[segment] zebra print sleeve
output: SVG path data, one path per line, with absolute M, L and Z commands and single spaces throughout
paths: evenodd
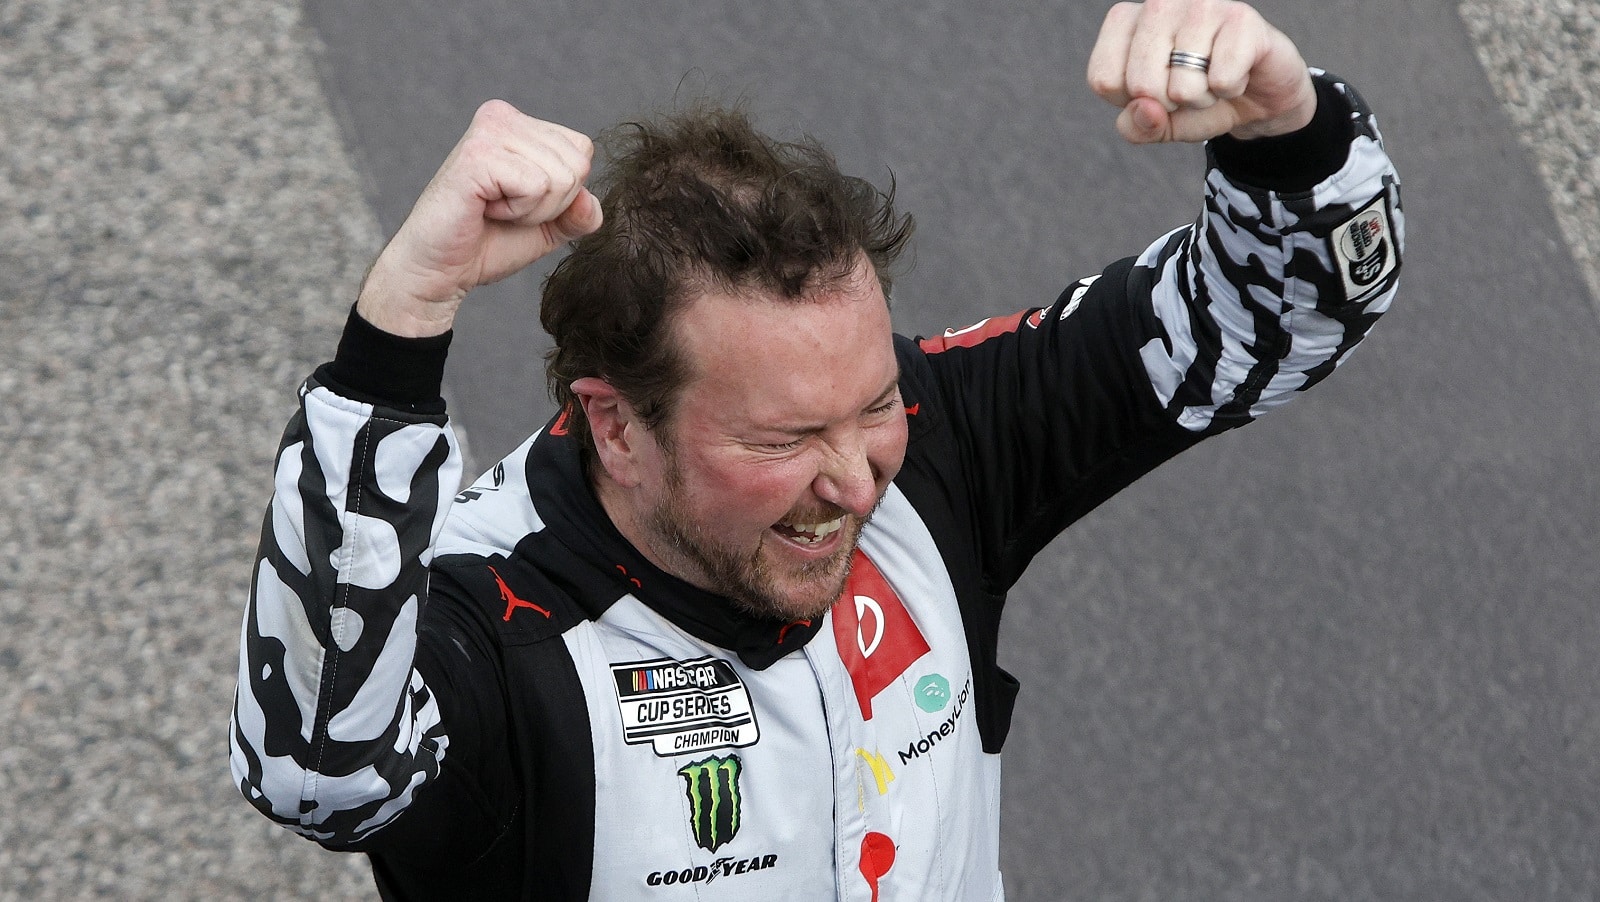
M 443 416 L 410 414 L 339 396 L 313 376 L 301 389 L 301 409 L 289 426 L 277 456 L 274 495 L 266 520 L 241 637 L 240 671 L 230 733 L 230 768 L 244 796 L 268 818 L 333 848 L 356 842 L 396 817 L 421 785 L 436 776 L 448 745 L 435 698 L 413 666 L 419 615 L 427 591 L 428 565 L 460 474 L 460 452 Z
M 1385 152 L 1373 115 L 1350 86 L 1318 70 L 1312 70 L 1322 96 L 1348 108 L 1354 137 L 1342 168 L 1310 190 L 1282 193 L 1233 182 L 1214 162 L 1208 173 L 1204 212 L 1193 226 L 1177 230 L 1152 245 L 1140 258 L 1131 278 L 1149 284 L 1159 334 L 1140 349 L 1141 360 L 1161 403 L 1182 427 L 1199 434 L 1237 426 L 1282 404 L 1331 373 L 1390 304 L 1397 285 L 1404 231 L 1397 176 Z

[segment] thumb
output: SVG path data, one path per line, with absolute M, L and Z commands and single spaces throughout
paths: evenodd
M 551 224 L 553 230 L 559 237 L 560 242 L 574 240 L 589 234 L 599 229 L 603 221 L 603 214 L 600 202 L 588 188 L 582 188 L 572 202 Z
M 1147 97 L 1135 97 L 1127 104 L 1119 115 L 1116 124 L 1119 133 L 1130 143 L 1139 144 L 1157 143 L 1169 140 L 1170 116 L 1158 101 Z

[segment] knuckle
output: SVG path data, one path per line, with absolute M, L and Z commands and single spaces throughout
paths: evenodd
M 1168 97 L 1177 104 L 1188 106 L 1192 105 L 1206 93 L 1204 89 L 1192 83 L 1199 79 L 1174 79 L 1175 83 L 1168 90 Z
M 1243 95 L 1246 88 L 1246 82 L 1243 77 L 1225 76 L 1214 79 L 1210 89 L 1217 97 L 1227 99 L 1234 99 Z
M 1142 73 L 1134 73 L 1127 79 L 1126 90 L 1129 95 L 1135 97 L 1147 97 L 1159 100 L 1168 97 L 1168 86 L 1165 80 L 1166 73 L 1162 72 L 1159 80 L 1154 76 Z
M 592 143 L 588 143 L 586 138 L 586 145 L 579 148 L 579 152 L 576 157 L 571 159 L 571 170 L 576 180 L 580 182 L 587 181 L 593 166 L 593 152 Z
M 1122 89 L 1122 79 L 1103 71 L 1091 71 L 1088 76 L 1088 82 L 1092 91 L 1102 97 L 1118 95 Z
M 572 131 L 572 142 L 578 151 L 580 155 L 587 159 L 592 158 L 595 149 L 593 140 L 587 135 L 581 132 Z
M 516 112 L 515 108 L 506 101 L 498 99 L 490 99 L 479 106 L 474 116 L 474 121 L 488 123 L 497 122 Z
M 564 195 L 573 190 L 577 182 L 577 177 L 573 171 L 564 167 L 546 171 L 546 192 L 555 195 Z

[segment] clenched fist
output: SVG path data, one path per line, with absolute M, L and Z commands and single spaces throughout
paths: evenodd
M 488 101 L 478 109 L 470 125 L 422 193 L 404 223 L 380 255 L 362 288 L 356 309 L 365 320 L 389 333 L 412 337 L 441 334 L 450 329 L 462 299 L 472 288 L 505 278 L 566 243 L 600 228 L 602 217 L 599 202 L 585 186 L 594 149 L 588 137 L 570 129 L 526 116 L 504 101 Z
M 1226 133 L 1245 140 L 1291 132 L 1308 124 L 1316 113 L 1316 93 L 1305 62 L 1294 43 L 1249 5 L 1231 0 L 1147 0 L 1143 3 L 1119 2 L 1107 14 L 1088 66 L 1088 80 L 1095 93 L 1121 109 L 1116 128 L 1128 141 L 1139 144 L 1175 141 L 1200 142 Z

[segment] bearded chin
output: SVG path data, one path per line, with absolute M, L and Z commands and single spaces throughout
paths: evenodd
M 656 508 L 649 519 L 651 527 L 677 560 L 676 575 L 691 583 L 726 597 L 744 612 L 758 617 L 787 621 L 820 618 L 838 598 L 849 576 L 852 556 L 866 520 L 850 516 L 843 528 L 847 531 L 839 551 L 829 558 L 804 564 L 781 577 L 770 568 L 760 545 L 752 552 L 743 555 L 728 547 L 712 542 L 697 529 L 686 526 L 686 518 L 676 515 L 676 506 L 669 503 Z
M 749 569 L 750 579 L 744 581 L 739 594 L 724 592 L 742 609 L 757 616 L 787 621 L 816 619 L 824 615 L 840 596 L 847 582 L 860 527 L 855 523 L 852 533 L 834 556 L 803 565 L 792 574 L 791 580 L 799 586 L 797 590 L 783 597 L 758 550 Z

